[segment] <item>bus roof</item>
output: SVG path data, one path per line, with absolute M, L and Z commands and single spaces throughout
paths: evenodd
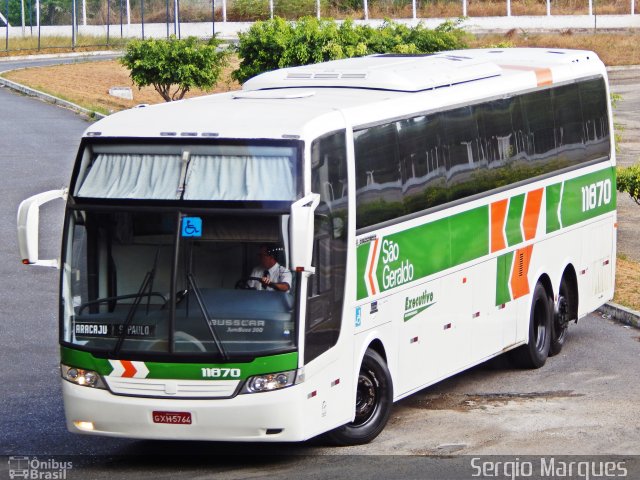
M 342 128 L 348 123 L 358 125 L 411 114 L 436 110 L 520 91 L 530 90 L 583 77 L 606 74 L 604 66 L 595 53 L 588 50 L 512 49 L 484 49 L 449 51 L 430 55 L 375 55 L 283 69 L 265 73 L 247 81 L 242 90 L 133 109 L 114 114 L 94 124 L 84 133 L 88 136 L 143 138 L 163 137 L 278 138 L 312 138 L 325 132 Z

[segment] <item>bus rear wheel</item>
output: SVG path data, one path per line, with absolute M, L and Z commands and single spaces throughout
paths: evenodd
M 328 438 L 332 443 L 345 446 L 365 444 L 371 441 L 381 433 L 387 422 L 390 414 L 393 401 L 393 391 L 391 375 L 383 358 L 374 349 L 367 349 L 359 373 L 356 393 L 355 416 L 353 421 L 328 433 Z
M 537 283 L 532 296 L 532 301 L 529 325 L 529 339 L 528 343 L 512 351 L 512 358 L 517 365 L 522 368 L 539 368 L 544 365 L 549 354 L 551 339 L 552 320 L 553 314 L 552 304 L 545 288 L 541 283 Z

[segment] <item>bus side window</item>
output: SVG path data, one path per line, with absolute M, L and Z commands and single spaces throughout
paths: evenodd
M 584 143 L 582 123 L 583 123 L 579 92 L 576 84 L 569 84 L 553 90 L 552 94 L 555 129 L 556 144 L 562 151 L 566 151 L 574 157 L 575 153 L 570 151 L 578 147 L 582 150 L 584 147 Z M 579 155 L 585 154 L 580 150 Z
M 556 147 L 555 140 L 555 132 L 553 110 L 551 100 L 551 91 L 549 89 L 531 93 L 523 96 L 521 100 L 527 123 L 530 144 L 529 157 L 529 161 L 543 161 L 549 156 L 551 151 Z
M 320 194 L 320 202 L 315 212 L 314 233 L 314 264 L 317 272 L 310 277 L 307 295 L 307 307 L 305 341 L 305 364 L 335 345 L 340 332 L 344 292 L 344 282 L 346 270 L 348 193 L 347 185 L 346 140 L 344 130 L 323 136 L 314 141 L 311 148 L 312 164 L 312 176 L 311 183 L 312 191 Z
M 396 122 L 399 136 L 400 154 L 400 159 L 404 173 L 402 191 L 406 214 L 426 209 L 445 202 L 446 198 L 446 168 L 440 139 L 441 135 L 440 120 L 438 115 L 425 115 Z
M 607 100 L 604 79 L 599 78 L 579 83 L 579 89 L 580 99 L 583 121 L 583 127 L 587 150 L 586 160 L 592 160 L 609 156 L 610 144 L 609 119 L 607 109 Z
M 479 147 L 479 134 L 477 120 L 472 107 L 463 107 L 438 114 L 442 117 L 442 129 L 444 141 L 448 155 L 447 160 L 447 194 L 448 201 L 456 200 L 476 193 L 478 188 L 477 182 L 473 181 L 472 172 L 480 166 L 482 157 Z

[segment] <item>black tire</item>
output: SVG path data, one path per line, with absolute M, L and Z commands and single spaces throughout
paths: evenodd
M 382 432 L 389 418 L 393 401 L 393 389 L 391 375 L 383 358 L 375 350 L 367 349 L 359 373 L 356 400 L 356 415 L 353 422 L 344 425 L 328 433 L 327 437 L 333 444 L 345 446 L 365 444 L 370 442 Z
M 550 349 L 549 356 L 557 355 L 562 349 L 567 337 L 568 328 L 568 324 L 574 311 L 573 301 L 567 280 L 563 278 L 560 285 L 557 304 L 555 306 L 552 324 Z
M 528 343 L 512 351 L 511 357 L 515 364 L 520 367 L 533 369 L 542 367 L 545 363 L 548 356 L 551 340 L 551 332 L 553 312 L 552 303 L 545 288 L 541 283 L 537 283 L 532 296 L 532 302 L 529 325 L 529 339 Z

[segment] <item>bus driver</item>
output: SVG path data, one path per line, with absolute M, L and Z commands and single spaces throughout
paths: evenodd
M 260 278 L 260 281 L 251 279 L 247 281 L 247 287 L 259 290 L 265 290 L 268 288 L 272 288 L 277 291 L 286 292 L 290 290 L 292 277 L 291 272 L 277 262 L 276 256 L 279 249 L 276 247 L 271 247 L 266 245 L 262 245 L 258 254 L 260 264 L 253 269 L 250 276 L 256 278 Z

